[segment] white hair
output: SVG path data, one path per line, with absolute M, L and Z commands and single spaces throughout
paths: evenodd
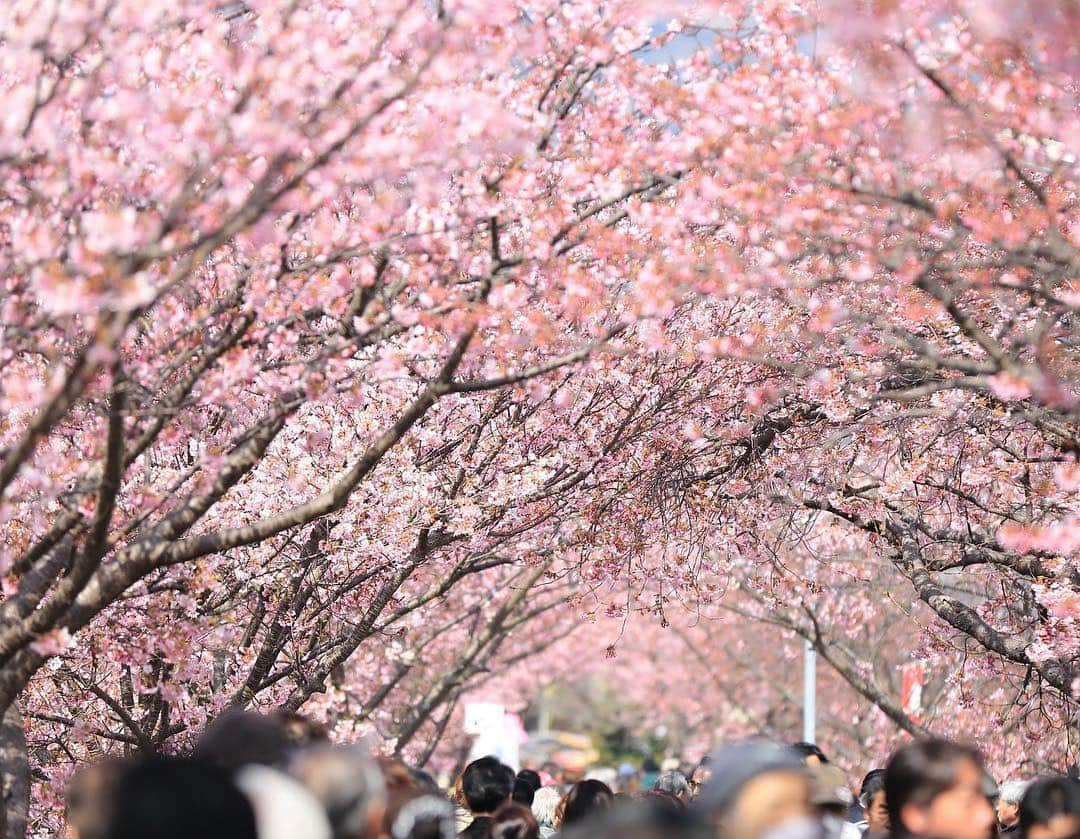
M 284 773 L 261 765 L 250 765 L 241 769 L 236 776 L 236 783 L 252 805 L 255 816 L 258 839 L 332 839 L 332 828 L 319 802 L 301 784 Z
M 684 794 L 688 794 L 690 789 L 688 780 L 682 772 L 677 770 L 670 770 L 660 775 L 655 782 L 654 789 L 658 791 L 678 796 Z
M 1017 804 L 1021 801 L 1030 784 L 1030 781 L 1012 780 L 999 785 L 999 799 L 1007 803 Z
M 558 788 L 554 786 L 545 786 L 536 791 L 531 808 L 533 814 L 540 826 L 554 826 L 554 817 L 557 806 L 562 797 Z

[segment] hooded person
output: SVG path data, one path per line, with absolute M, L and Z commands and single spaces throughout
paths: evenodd
M 764 740 L 756 740 L 728 745 L 715 753 L 710 761 L 711 777 L 698 796 L 695 807 L 709 818 L 724 839 L 820 839 L 825 834 L 810 802 L 810 781 L 803 758 L 798 752 Z

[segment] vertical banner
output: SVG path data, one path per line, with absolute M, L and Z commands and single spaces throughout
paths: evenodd
M 912 722 L 922 724 L 923 702 L 923 688 L 926 682 L 926 671 L 924 662 L 913 662 L 902 666 L 901 670 L 902 678 L 902 708 L 904 712 Z

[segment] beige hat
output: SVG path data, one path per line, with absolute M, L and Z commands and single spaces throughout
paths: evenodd
M 817 806 L 840 806 L 849 807 L 854 801 L 854 797 L 848 786 L 844 773 L 838 768 L 831 764 L 820 764 L 808 767 L 811 779 L 811 803 Z

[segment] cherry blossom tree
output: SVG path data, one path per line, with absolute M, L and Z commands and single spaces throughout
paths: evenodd
M 17 2 L 0 19 L 0 79 L 8 106 L 0 129 L 2 325 L 0 413 L 0 782 L 9 837 L 23 835 L 32 767 L 39 785 L 33 830 L 51 829 L 64 772 L 99 749 L 182 749 L 209 715 L 230 706 L 302 708 L 332 720 L 341 732 L 371 728 L 399 754 L 432 755 L 465 690 L 558 642 L 581 618 L 647 616 L 662 630 L 684 606 L 707 621 L 732 612 L 812 640 L 838 679 L 903 729 L 887 674 L 864 667 L 886 641 L 914 633 L 907 653 L 951 665 L 960 651 L 983 686 L 1002 676 L 1017 698 L 978 693 L 1006 724 L 1041 714 L 1066 733 L 1076 721 L 1080 595 L 1077 573 L 1076 252 L 1077 130 L 1072 3 L 924 2 L 501 3 L 280 0 L 221 4 L 92 0 L 78 4 Z M 724 699 L 764 725 L 776 697 Z M 881 592 L 920 604 L 902 615 L 880 608 Z M 941 696 L 967 701 L 954 683 Z

